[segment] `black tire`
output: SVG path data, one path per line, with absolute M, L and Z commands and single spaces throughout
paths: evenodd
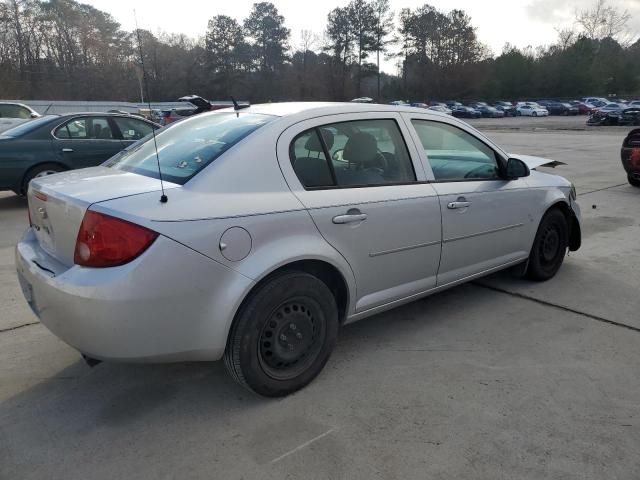
M 533 111 L 535 112 L 532 112 L 532 116 L 535 117 L 537 117 L 537 112 Z
M 545 281 L 554 277 L 562 264 L 568 247 L 569 235 L 567 219 L 563 213 L 557 209 L 552 209 L 545 214 L 540 223 L 530 254 L 527 271 L 527 277 L 532 280 L 539 281 Z
M 635 187 L 640 187 L 640 179 L 633 178 L 631 175 L 628 175 L 628 180 L 629 184 Z
M 232 377 L 241 385 L 258 394 L 269 397 L 285 396 L 302 388 L 312 381 L 324 367 L 335 345 L 339 328 L 338 308 L 334 297 L 327 285 L 316 277 L 301 271 L 285 271 L 272 277 L 249 296 L 238 313 L 230 331 L 224 356 L 225 365 Z
M 53 173 L 57 173 L 61 172 L 65 170 L 61 165 L 50 163 L 46 163 L 35 166 L 28 170 L 23 179 L 21 190 L 21 195 L 26 195 L 28 188 L 29 183 L 32 179 L 45 174 Z

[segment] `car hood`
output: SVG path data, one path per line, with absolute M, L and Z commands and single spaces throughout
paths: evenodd
M 548 167 L 553 168 L 560 165 L 566 165 L 566 163 L 540 157 L 526 155 L 516 154 L 509 154 L 509 158 L 515 158 L 522 161 L 528 166 L 530 170 L 536 169 L 537 167 L 544 166 Z

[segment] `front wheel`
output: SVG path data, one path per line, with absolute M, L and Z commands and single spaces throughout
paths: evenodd
M 545 281 L 554 277 L 558 271 L 562 264 L 568 247 L 568 224 L 565 216 L 560 210 L 554 209 L 545 214 L 539 226 L 530 254 L 527 272 L 527 277 L 533 280 L 540 281 Z
M 252 293 L 240 310 L 230 332 L 224 356 L 225 365 L 233 378 L 244 387 L 261 395 L 271 397 L 285 396 L 302 388 L 312 381 L 322 370 L 335 346 L 339 325 L 337 304 L 333 295 L 325 283 L 312 275 L 297 271 L 288 271 L 276 275 Z
M 640 179 L 635 178 L 630 175 L 628 175 L 628 180 L 629 184 L 635 187 L 640 187 Z
M 532 115 L 533 117 L 537 117 L 537 112 L 533 112 Z

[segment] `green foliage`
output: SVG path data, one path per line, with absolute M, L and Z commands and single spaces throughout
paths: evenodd
M 508 46 L 494 59 L 477 37 L 471 18 L 462 10 L 442 11 L 428 4 L 394 13 L 388 0 L 352 0 L 347 5 L 333 9 L 327 16 L 324 41 L 321 45 L 312 31 L 305 31 L 299 48 L 290 48 L 290 32 L 276 7 L 270 2 L 255 3 L 244 21 L 219 14 L 210 19 L 204 39 L 196 41 L 183 35 L 154 34 L 141 29 L 142 51 L 152 101 L 172 100 L 193 92 L 213 99 L 242 98 L 253 102 L 287 100 L 348 100 L 357 96 L 368 96 L 384 101 L 402 98 L 420 102 L 436 99 L 519 99 L 562 98 L 612 94 L 631 96 L 640 94 L 640 41 L 629 43 L 626 27 L 629 15 L 611 8 L 605 0 L 597 0 L 594 7 L 577 13 L 578 30 L 561 31 L 556 45 L 535 50 Z M 30 99 L 139 100 L 141 92 L 141 62 L 136 32 L 127 32 L 107 13 L 75 0 L 0 0 L 0 97 Z M 379 72 L 380 57 L 394 56 L 397 67 L 393 75 Z

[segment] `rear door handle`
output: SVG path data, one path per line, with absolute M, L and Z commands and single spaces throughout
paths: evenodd
M 74 150 L 71 148 L 63 148 L 62 151 L 64 153 L 72 153 Z
M 465 197 L 460 197 L 456 200 L 458 201 L 448 203 L 447 206 L 448 209 L 457 209 L 468 208 L 471 204 L 471 203 L 467 201 Z
M 365 214 L 356 209 L 352 210 L 349 210 L 346 214 L 333 217 L 332 222 L 335 224 L 345 224 L 356 223 L 361 222 L 367 219 L 367 214 Z

